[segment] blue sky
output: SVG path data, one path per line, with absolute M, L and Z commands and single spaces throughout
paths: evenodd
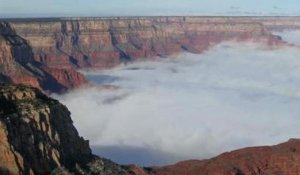
M 4 17 L 51 16 L 116 16 L 127 15 L 131 16 L 140 15 L 278 15 L 282 14 L 291 15 L 298 15 L 300 11 L 300 4 L 299 0 L 221 0 L 144 0 L 68 0 L 0 0 L 0 17 Z

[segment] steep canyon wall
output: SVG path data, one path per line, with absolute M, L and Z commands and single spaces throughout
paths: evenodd
M 81 74 L 75 69 L 84 68 L 107 69 L 123 63 L 133 61 L 139 59 L 146 59 L 165 56 L 178 53 L 185 51 L 195 53 L 200 53 L 220 42 L 228 40 L 235 40 L 242 41 L 249 40 L 263 42 L 269 45 L 278 45 L 283 43 L 279 37 L 271 34 L 269 30 L 274 30 L 295 29 L 300 28 L 300 20 L 295 17 L 283 18 L 259 17 L 121 17 L 117 18 L 60 18 L 38 19 L 14 19 L 2 20 L 0 27 L 0 61 L 1 65 L 0 76 L 0 81 L 5 81 L 28 84 L 50 92 L 62 92 L 68 89 L 77 87 L 88 83 Z

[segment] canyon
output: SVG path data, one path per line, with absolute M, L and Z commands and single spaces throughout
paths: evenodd
M 233 40 L 244 41 L 249 40 L 258 42 L 262 42 L 270 46 L 276 46 L 285 44 L 280 37 L 272 34 L 271 31 L 279 31 L 289 29 L 300 29 L 300 20 L 296 17 L 109 17 L 105 18 L 54 18 L 32 19 L 2 19 L 0 23 L 0 61 L 1 65 L 0 74 L 0 81 L 5 82 L 20 83 L 31 85 L 49 93 L 53 92 L 60 93 L 78 87 L 90 84 L 77 69 L 109 69 L 118 65 L 123 64 L 137 60 L 154 59 L 156 57 L 162 57 L 183 52 L 201 53 L 213 46 L 223 41 Z
M 79 70 L 84 69 L 102 70 L 137 61 L 149 60 L 185 52 L 200 54 L 221 42 L 234 40 L 239 42 L 250 41 L 262 43 L 269 47 L 293 47 L 271 32 L 278 31 L 300 29 L 300 18 L 296 17 L 108 17 L 104 18 L 54 18 L 32 19 L 1 19 L 0 24 L 0 145 L 0 174 L 16 175 L 21 174 L 89 174 L 112 175 L 237 175 L 294 175 L 300 173 L 300 141 L 296 139 L 291 139 L 287 142 L 278 145 L 247 148 L 225 153 L 211 159 L 182 161 L 173 165 L 158 167 L 140 167 L 136 165 L 119 165 L 109 160 L 93 155 L 88 141 L 81 137 L 74 126 L 69 111 L 63 104 L 45 95 L 51 93 L 63 93 L 72 89 L 87 86 L 91 84 Z

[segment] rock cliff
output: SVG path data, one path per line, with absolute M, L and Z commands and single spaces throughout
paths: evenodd
M 296 175 L 300 174 L 300 140 L 296 139 L 292 139 L 288 141 L 288 142 L 273 146 L 256 147 L 252 148 L 247 148 L 235 151 L 222 154 L 214 158 L 206 160 L 192 160 L 178 163 L 173 165 L 162 167 L 156 167 L 143 169 L 136 166 L 131 166 L 127 168 L 135 175 Z
M 34 55 L 34 59 L 50 67 L 80 67 L 109 68 L 118 65 L 122 61 L 129 61 L 137 59 L 158 56 L 163 56 L 180 52 L 185 50 L 191 52 L 200 53 L 209 47 L 222 41 L 234 39 L 241 40 L 263 40 L 272 43 L 278 42 L 278 38 L 270 34 L 261 23 L 253 21 L 227 18 L 175 17 L 134 17 L 130 18 L 87 18 L 55 19 L 47 21 L 10 22 L 10 25 L 15 29 L 18 34 L 29 42 L 33 49 Z
M 8 22 L 0 22 L 0 81 L 21 84 L 25 84 L 42 89 L 46 91 L 53 92 L 62 92 L 70 88 L 74 88 L 87 83 L 83 75 L 82 75 L 72 68 L 64 69 L 53 67 L 49 67 L 42 64 L 34 59 L 35 52 L 34 54 L 31 46 L 28 41 L 18 35 Z
M 46 96 L 37 89 L 21 85 L 16 85 L 0 84 L 0 174 L 15 175 L 23 174 L 24 175 L 47 174 L 64 174 L 71 173 L 80 174 L 123 175 L 127 175 L 126 171 L 119 166 L 105 159 L 92 155 L 91 150 L 87 141 L 80 137 L 77 131 L 73 125 L 70 117 L 70 113 L 65 106 L 61 104 L 57 101 Z
M 268 45 L 275 45 L 282 44 L 280 37 L 272 35 L 269 31 L 275 29 L 281 30 L 286 26 L 289 28 L 298 28 L 300 23 L 298 18 L 277 18 L 237 17 L 133 17 L 127 18 L 118 17 L 114 18 L 60 18 L 38 19 L 7 19 L 0 23 L 0 60 L 1 66 L 0 77 L 0 81 L 7 81 L 17 83 L 26 83 L 47 91 L 54 92 L 61 92 L 65 90 L 87 84 L 87 82 L 81 74 L 75 69 L 84 68 L 107 69 L 118 65 L 123 62 L 133 61 L 139 59 L 149 59 L 157 56 L 161 57 L 185 51 L 196 53 L 200 53 L 212 46 L 227 40 L 235 40 L 242 41 L 249 40 L 266 43 Z

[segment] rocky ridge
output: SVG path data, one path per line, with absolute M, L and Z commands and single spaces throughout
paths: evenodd
M 80 136 L 74 126 L 68 109 L 57 101 L 46 96 L 37 89 L 22 85 L 14 86 L 16 85 L 0 84 L 0 174 L 7 175 L 17 175 L 22 174 L 26 175 L 49 174 L 89 174 L 112 175 L 120 174 L 121 175 L 128 175 L 128 173 L 118 165 L 108 160 L 92 155 L 89 143 Z
M 128 167 L 129 171 L 136 175 L 300 175 L 300 139 L 292 139 L 287 142 L 278 145 L 272 146 L 268 146 L 248 148 L 243 149 L 230 152 L 224 153 L 214 158 L 206 160 L 191 160 L 177 163 L 173 165 L 161 167 L 157 167 L 147 168 L 144 169 L 137 166 L 132 166 Z

